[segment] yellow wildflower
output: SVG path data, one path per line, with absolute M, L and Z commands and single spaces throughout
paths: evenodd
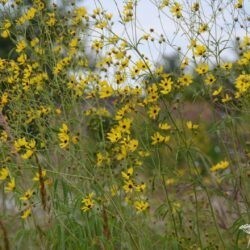
M 182 16 L 182 12 L 180 11 L 182 11 L 182 7 L 178 2 L 174 2 L 174 3 L 171 8 L 170 10 L 173 14 L 175 16 L 178 18 L 180 18 Z
M 148 111 L 149 117 L 154 120 L 155 120 L 159 113 L 160 109 L 160 107 L 156 105 L 152 106 L 151 106 Z
M 20 197 L 20 200 L 25 201 L 30 200 L 30 199 L 34 193 L 34 191 L 30 189 L 28 189 L 23 196 Z
M 15 183 L 15 179 L 13 178 L 11 178 L 9 182 L 8 181 L 5 188 L 5 192 L 12 192 L 15 188 L 16 187 Z
M 145 201 L 141 201 L 143 200 L 139 201 L 135 201 L 134 203 L 134 206 L 136 209 L 138 213 L 140 213 L 148 209 L 149 207 L 149 203 Z
M 7 167 L 2 167 L 0 170 L 0 180 L 4 180 L 8 178 L 7 177 L 9 176 L 9 171 Z
M 29 208 L 25 210 L 22 212 L 21 218 L 23 219 L 27 219 L 31 214 L 31 208 Z
M 133 168 L 131 167 L 127 169 L 129 170 L 125 171 L 127 172 L 123 171 L 121 173 L 123 178 L 127 180 L 131 179 L 130 178 L 133 174 Z
M 193 130 L 198 129 L 199 125 L 197 124 L 193 124 L 192 121 L 187 121 L 186 125 L 188 129 Z
M 94 193 L 93 192 L 89 194 L 84 198 L 82 200 L 83 207 L 82 205 L 81 209 L 82 211 L 86 212 L 93 208 L 95 204 L 95 202 L 93 198 L 94 197 Z
M 154 145 L 159 143 L 164 142 L 165 138 L 165 137 L 160 134 L 159 132 L 155 132 L 153 136 L 151 136 L 152 142 L 151 144 Z
M 211 172 L 215 172 L 216 171 L 225 169 L 229 166 L 229 162 L 227 161 L 222 161 L 218 163 L 217 164 L 212 166 L 210 169 Z
M 205 64 L 201 64 L 196 67 L 196 69 L 195 69 L 197 73 L 201 75 L 207 73 L 209 69 L 209 68 L 208 64 L 207 64 L 203 63 Z

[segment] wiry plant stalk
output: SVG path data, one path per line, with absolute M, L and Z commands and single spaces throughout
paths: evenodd
M 7 231 L 2 221 L 0 219 L 0 227 L 2 231 L 3 236 L 4 248 L 5 250 L 9 250 L 10 249 L 8 235 L 7 236 Z

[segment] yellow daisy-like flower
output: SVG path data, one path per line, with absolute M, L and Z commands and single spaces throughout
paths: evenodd
M 194 54 L 197 56 L 203 56 L 206 52 L 207 51 L 206 46 L 202 45 L 196 45 L 194 48 Z
M 168 130 L 172 128 L 171 127 L 168 123 L 161 123 L 158 125 L 160 129 L 164 130 Z
M 34 191 L 30 189 L 28 189 L 23 196 L 20 197 L 20 200 L 25 201 L 29 200 L 32 196 L 34 193 Z
M 208 72 L 209 68 L 208 64 L 204 64 L 206 63 L 202 64 L 201 64 L 197 66 L 195 70 L 196 70 L 196 72 L 200 75 L 202 75 Z
M 205 83 L 208 85 L 212 85 L 216 80 L 216 79 L 213 74 L 208 74 L 205 79 Z
M 192 84 L 193 80 L 192 75 L 188 74 L 186 74 L 178 78 L 178 82 L 179 82 L 181 86 L 190 86 L 188 85 Z
M 107 132 L 107 138 L 108 138 L 110 142 L 114 143 L 119 141 L 122 137 L 121 130 L 120 132 L 119 128 L 111 128 L 111 130 L 108 134 Z
M 148 209 L 149 207 L 149 203 L 145 201 L 135 201 L 134 203 L 134 207 L 135 207 L 138 213 L 140 213 Z
M 152 142 L 151 144 L 153 145 L 158 144 L 162 142 L 164 142 L 165 138 L 165 137 L 160 134 L 159 132 L 155 132 L 153 136 L 151 136 Z
M 9 172 L 8 168 L 4 167 L 3 166 L 0 170 L 0 180 L 4 180 L 7 179 L 8 175 L 9 177 Z
M 198 129 L 199 125 L 197 124 L 193 124 L 192 121 L 188 121 L 186 124 L 187 128 L 191 130 L 193 130 Z
M 211 172 L 215 172 L 216 171 L 225 169 L 229 166 L 229 162 L 227 161 L 222 161 L 218 163 L 217 164 L 212 166 L 210 169 Z
M 25 210 L 22 212 L 21 218 L 23 219 L 27 219 L 31 214 L 31 208 L 29 208 Z
M 95 202 L 93 198 L 94 197 L 94 193 L 93 192 L 89 194 L 84 198 L 82 200 L 83 207 L 82 205 L 81 209 L 82 211 L 86 212 L 93 208 L 95 204 Z
M 132 193 L 134 188 L 135 188 L 135 185 L 133 181 L 129 179 L 130 180 L 126 180 L 125 182 L 125 186 L 124 184 L 123 188 L 126 193 Z
M 15 183 L 15 179 L 13 178 L 11 178 L 9 182 L 8 181 L 5 187 L 5 192 L 10 192 L 14 191 L 15 187 L 16 187 Z
M 174 16 L 177 16 L 175 17 L 180 18 L 182 15 L 182 7 L 178 2 L 174 2 L 174 3 L 170 10 Z
M 124 171 L 121 172 L 123 178 L 127 180 L 131 179 L 130 178 L 133 174 L 133 169 L 131 166 L 126 172 Z
M 35 181 L 39 181 L 40 179 L 40 175 L 38 171 L 33 178 L 32 180 Z M 42 170 L 41 178 L 42 177 L 43 179 L 46 175 L 46 170 Z
M 160 109 L 160 107 L 156 105 L 152 106 L 151 106 L 148 111 L 149 117 L 154 120 L 155 120 L 159 113 Z
M 222 89 L 222 87 L 219 87 L 219 88 L 213 91 L 212 95 L 215 96 L 219 95 L 221 93 Z
M 64 123 L 63 123 L 61 128 L 59 129 L 58 138 L 60 142 L 59 144 L 60 148 L 64 149 L 68 147 L 69 145 L 70 139 L 69 132 L 70 132 L 67 125 Z

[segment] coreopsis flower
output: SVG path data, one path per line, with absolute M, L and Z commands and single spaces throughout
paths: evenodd
M 223 63 L 219 66 L 223 69 L 226 70 L 230 70 L 231 69 L 233 64 L 229 62 L 224 62 L 226 63 Z
M 9 29 L 6 29 L 0 32 L 2 33 L 0 34 L 2 38 L 8 38 L 10 36 L 10 32 Z
M 237 0 L 236 5 L 235 3 L 235 8 L 242 8 L 243 6 L 243 0 Z
M 250 35 L 246 35 L 248 36 L 244 36 L 242 40 L 241 45 L 243 48 L 250 46 Z
M 179 82 L 181 86 L 190 86 L 188 85 L 192 84 L 193 80 L 192 75 L 188 74 L 184 74 L 184 75 L 178 78 L 178 82 Z
M 101 99 L 106 98 L 112 96 L 112 95 L 114 92 L 113 88 L 105 81 L 104 81 L 100 83 L 100 87 L 101 86 L 99 91 L 99 95 Z
M 96 156 L 96 165 L 99 167 L 105 164 L 109 164 L 110 163 L 110 159 L 108 153 L 105 152 L 105 153 L 98 152 Z
M 202 75 L 208 72 L 209 68 L 208 64 L 203 63 L 203 64 L 198 65 L 195 70 L 196 70 L 196 72 L 200 75 Z
M 148 95 L 146 99 L 143 101 L 146 103 L 153 103 L 157 101 L 159 97 L 158 92 L 158 88 L 156 84 L 154 83 L 147 88 Z
M 23 53 L 17 58 L 17 62 L 21 65 L 24 65 L 26 63 L 27 59 L 27 55 L 24 53 Z
M 119 190 L 118 186 L 114 184 L 114 186 L 113 184 L 110 188 L 110 191 L 112 196 L 116 196 L 117 195 Z
M 59 141 L 60 141 L 59 146 L 63 149 L 67 148 L 69 145 L 70 139 L 68 126 L 64 123 L 63 122 L 61 129 L 60 127 L 58 135 Z
M 229 96 L 229 94 L 225 94 L 225 96 L 221 99 L 222 103 L 224 103 L 228 102 L 232 100 L 232 98 L 233 97 Z
M 146 184 L 142 182 L 141 184 L 137 184 L 135 187 L 135 190 L 138 192 L 143 192 L 146 188 Z
M 1 37 L 6 38 L 10 36 L 10 33 L 9 28 L 10 28 L 12 24 L 11 24 L 10 20 L 6 19 L 3 21 L 2 27 L 3 31 L 1 33 Z
M 155 120 L 159 113 L 160 109 L 160 107 L 156 105 L 152 106 L 151 106 L 148 111 L 149 117 L 154 120 Z
M 39 172 L 36 173 L 32 180 L 38 182 L 36 181 L 40 181 L 40 178 L 44 178 L 46 175 L 46 170 L 42 170 L 41 177 Z
M 107 132 L 107 138 L 108 138 L 110 142 L 114 143 L 119 141 L 122 137 L 122 134 L 119 128 L 117 127 L 115 128 L 111 128 L 111 130 L 108 134 Z
M 4 180 L 8 179 L 6 178 L 9 177 L 9 171 L 7 167 L 2 167 L 0 170 L 0 180 L 4 181 Z
M 170 93 L 172 88 L 173 82 L 170 77 L 164 77 L 161 81 L 159 85 L 161 87 L 161 91 L 160 92 L 165 95 Z
M 208 24 L 201 24 L 199 27 L 198 32 L 201 33 L 202 33 L 208 30 Z
M 31 214 L 31 208 L 29 208 L 25 209 L 22 213 L 21 218 L 23 219 L 27 219 Z
M 20 197 L 20 200 L 25 201 L 30 200 L 34 193 L 34 191 L 30 189 L 28 189 L 23 196 Z
M 221 87 L 219 87 L 219 88 L 213 91 L 212 95 L 215 96 L 219 95 L 221 92 L 223 88 Z
M 126 193 L 132 193 L 134 188 L 135 188 L 135 184 L 134 184 L 133 180 L 129 179 L 130 180 L 125 180 L 125 184 L 124 184 L 123 188 Z
M 81 18 L 86 18 L 87 16 L 87 9 L 84 7 L 78 7 L 74 9 L 75 19 L 76 20 L 78 20 L 76 21 L 83 19 Z
M 17 53 L 21 53 L 27 46 L 26 41 L 24 40 L 20 40 L 16 45 L 16 51 Z
M 86 212 L 93 208 L 95 204 L 94 198 L 94 194 L 93 192 L 85 196 L 82 200 L 82 204 L 83 204 L 81 208 L 82 211 Z
M 127 144 L 126 142 L 126 146 L 127 146 L 129 151 L 132 152 L 134 152 L 137 148 L 139 143 L 138 140 L 134 139 L 130 139 L 129 137 Z
M 159 143 L 164 142 L 165 138 L 165 137 L 158 132 L 155 132 L 153 136 L 151 136 L 152 142 L 151 144 L 154 145 Z
M 188 129 L 193 130 L 194 130 L 198 129 L 199 125 L 197 124 L 193 124 L 192 121 L 187 121 L 186 125 Z
M 205 79 L 205 83 L 208 85 L 212 85 L 216 80 L 215 76 L 212 74 L 208 74 Z
M 130 169 L 129 167 L 127 171 L 123 171 L 121 172 L 122 176 L 125 180 L 129 180 L 132 175 L 133 175 L 133 170 L 134 172 L 133 167 L 130 167 Z
M 121 145 L 121 146 L 115 149 L 116 153 L 115 157 L 118 161 L 122 160 L 126 158 L 128 153 L 127 147 L 125 145 Z
M 241 57 L 237 62 L 238 65 L 245 66 L 249 64 L 250 62 L 250 50 L 248 50 L 244 52 Z
M 229 165 L 229 162 L 225 160 L 226 161 L 222 161 L 214 165 L 210 168 L 210 171 L 213 172 L 220 170 L 226 169 Z
M 250 74 L 243 74 L 239 75 L 235 81 L 235 85 L 236 91 L 237 89 L 236 96 L 237 98 L 244 94 L 245 93 L 250 89 Z
M 5 187 L 5 192 L 10 192 L 14 191 L 15 187 L 16 187 L 15 180 L 14 178 L 10 178 L 10 181 L 8 181 Z
M 199 56 L 203 56 L 206 52 L 207 50 L 205 45 L 196 45 L 194 48 L 194 55 Z
M 71 140 L 73 144 L 78 144 L 79 140 L 79 136 L 77 135 L 75 135 L 71 137 Z
M 149 203 L 147 201 L 139 200 L 140 201 L 135 201 L 134 203 L 134 207 L 135 207 L 138 213 L 140 213 L 148 209 L 149 207 Z
M 39 43 L 39 38 L 36 37 L 34 38 L 30 41 L 30 46 L 33 47 L 37 46 Z
M 36 142 L 34 139 L 32 139 L 29 141 L 27 141 L 25 137 L 21 138 L 20 138 L 14 142 L 14 146 L 17 152 L 21 153 L 21 157 L 24 159 L 26 159 L 30 158 L 33 154 L 35 150 Z
M 47 17 L 46 24 L 50 27 L 54 26 L 56 22 L 56 20 L 55 13 L 47 13 Z
M 0 134 L 0 142 L 4 142 L 3 143 L 7 141 L 8 137 L 8 135 L 6 131 L 2 131 Z
M 170 130 L 171 128 L 171 127 L 168 123 L 164 122 L 166 123 L 159 123 L 158 127 L 162 130 Z
M 132 122 L 133 121 L 129 118 L 125 118 L 121 120 L 119 120 L 118 124 L 119 130 L 123 133 L 131 134 L 130 133 L 130 129 Z
M 182 15 L 182 7 L 178 2 L 174 2 L 174 3 L 171 8 L 170 10 L 174 16 L 177 16 L 175 17 L 180 18 Z
M 124 5 L 123 10 L 122 12 L 123 16 L 122 18 L 124 22 L 129 22 L 133 20 L 133 8 L 134 6 L 133 1 L 129 1 Z
M 8 103 L 9 99 L 9 94 L 6 92 L 4 92 L 0 98 L 0 109 L 1 109 Z
M 104 45 L 102 41 L 98 40 L 94 40 L 92 43 L 92 44 L 91 48 L 97 52 L 97 53 L 102 49 Z

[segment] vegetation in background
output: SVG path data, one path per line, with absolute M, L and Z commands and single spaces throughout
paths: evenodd
M 137 14 L 145 1 L 113 1 L 117 8 L 117 13 L 110 13 L 106 11 L 101 0 L 92 1 L 96 6 L 92 12 L 73 2 L 62 8 L 48 1 L 34 0 L 29 2 L 0 0 L 0 33 L 1 39 L 0 78 L 0 249 L 190 249 L 245 249 L 248 243 L 246 224 L 250 223 L 249 203 L 250 153 L 250 48 L 249 19 L 242 0 L 232 1 L 184 1 L 150 0 L 152 7 L 156 9 L 161 23 L 172 21 L 176 26 L 175 36 L 180 35 L 189 44 L 187 48 L 180 48 L 168 34 L 168 29 L 162 25 L 162 35 L 152 29 L 145 31 L 137 19 Z M 154 47 L 161 51 L 171 47 L 177 56 L 162 55 L 163 61 L 158 64 L 142 53 L 145 45 Z M 225 60 L 223 52 L 235 50 L 237 58 L 233 61 Z M 119 24 L 124 33 L 116 33 L 114 25 Z M 239 28 L 243 36 L 236 35 Z

